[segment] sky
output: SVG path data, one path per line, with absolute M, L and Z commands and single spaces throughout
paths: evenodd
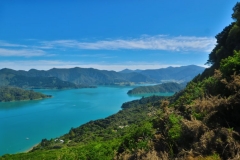
M 192 64 L 207 67 L 205 64 L 207 62 L 209 54 L 216 44 L 215 36 L 234 20 L 231 19 L 232 9 L 238 0 L 90 0 L 52 0 L 48 1 L 32 0 L 0 0 L 0 69 L 5 68 L 9 68 L 17 70 L 27 70 L 32 69 L 47 70 L 53 68 L 70 68 L 77 67 L 119 71 L 125 69 L 156 69 L 160 68 L 184 66 Z

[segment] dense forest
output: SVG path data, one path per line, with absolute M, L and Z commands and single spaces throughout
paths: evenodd
M 28 153 L 23 153 L 12 155 L 4 155 L 0 159 L 92 159 L 150 159 L 197 159 L 201 160 L 240 159 L 240 76 L 240 3 L 237 3 L 233 10 L 232 17 L 235 21 L 216 36 L 217 41 L 217 45 L 209 55 L 208 63 L 212 66 L 196 77 L 188 84 L 184 90 L 168 98 L 155 97 L 145 98 L 122 105 L 124 109 L 113 115 L 105 119 L 90 122 L 77 128 L 73 128 L 66 134 L 56 139 L 47 140 L 43 139 L 40 144 Z
M 50 98 L 51 96 L 49 95 L 45 95 L 41 93 L 35 92 L 32 90 L 24 90 L 20 88 L 14 87 L 6 86 L 4 87 L 0 87 L 0 102 L 18 101 L 27 100 L 33 100 L 46 98 Z
M 177 92 L 183 89 L 186 85 L 186 83 L 181 83 L 181 84 L 173 82 L 167 82 L 169 83 L 165 83 L 151 86 L 140 86 L 135 88 L 128 91 L 128 94 L 135 94 L 152 93 L 157 93 L 162 92 L 160 93 L 171 92 Z

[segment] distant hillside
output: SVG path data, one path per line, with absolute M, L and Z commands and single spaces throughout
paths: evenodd
M 60 80 L 60 79 L 53 77 L 31 77 L 19 74 L 19 72 L 23 72 L 21 71 L 16 71 L 8 69 L 4 69 L 0 70 L 0 86 L 13 86 L 23 88 L 38 88 L 38 89 L 42 88 L 46 89 L 48 88 L 55 89 L 74 88 L 81 88 L 86 86 L 84 86 L 76 85 L 76 84 L 69 82 Z
M 153 79 L 165 81 L 163 80 L 173 80 L 180 81 L 184 82 L 192 80 L 196 75 L 201 74 L 204 70 L 206 68 L 194 65 L 190 65 L 188 66 L 174 67 L 170 67 L 158 69 L 140 70 L 132 70 L 126 69 L 119 72 L 122 73 L 134 73 L 132 72 L 140 73 Z
M 135 70 L 125 69 L 121 71 L 118 72 L 121 73 L 130 73 L 135 72 Z
M 158 84 L 160 85 L 148 86 L 143 86 L 137 87 L 133 89 L 128 91 L 128 94 L 134 94 L 151 93 L 156 93 L 163 92 L 161 93 L 168 92 L 177 92 L 183 89 L 184 87 L 185 89 L 186 84 L 180 84 L 173 82 L 167 82 L 169 83 Z
M 197 74 L 199 74 L 203 72 L 205 68 L 194 65 L 188 65 L 190 66 L 174 67 L 170 67 L 162 69 L 154 70 L 146 70 L 141 72 L 142 74 L 147 75 L 155 79 L 168 80 L 175 79 L 173 80 L 184 81 L 189 81 L 193 79 Z
M 9 87 L 0 87 L 0 102 L 18 101 L 27 100 L 32 100 L 46 98 L 52 97 L 49 95 L 45 95 L 41 93 L 35 92 L 31 90 L 25 90 L 15 87 L 11 87 L 7 86 Z
M 120 72 L 101 70 L 90 68 L 79 68 L 79 67 L 67 69 L 60 69 L 54 68 L 47 71 L 32 69 L 28 71 L 17 71 L 9 69 L 4 69 L 0 70 L 0 77 L 1 83 L 6 84 L 13 83 L 17 86 L 16 84 L 21 80 L 18 80 L 22 78 L 17 76 L 31 77 L 35 82 L 43 77 L 52 77 L 50 78 L 56 77 L 55 81 L 58 81 L 58 83 L 71 86 L 73 82 L 76 85 L 110 85 L 119 84 L 142 83 L 158 83 L 165 80 L 178 81 L 189 81 L 197 75 L 202 72 L 204 68 L 202 67 L 191 65 L 192 66 L 175 67 L 171 67 L 163 69 L 151 70 L 138 70 L 135 72 L 130 72 L 130 70 L 126 70 L 125 72 Z M 13 76 L 17 79 L 18 82 L 12 81 Z M 52 81 L 48 79 L 44 79 L 40 81 Z M 35 76 L 38 79 L 34 79 Z M 65 82 L 60 82 L 60 80 Z M 65 83 L 70 82 L 67 84 Z

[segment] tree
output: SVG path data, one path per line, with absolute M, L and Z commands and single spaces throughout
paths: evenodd
M 234 13 L 232 14 L 232 18 L 237 21 L 238 25 L 240 24 L 240 2 L 236 2 L 238 3 L 235 5 L 233 9 Z

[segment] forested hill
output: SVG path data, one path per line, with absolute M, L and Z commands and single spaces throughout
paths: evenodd
M 59 137 L 63 141 L 51 139 L 52 140 L 43 139 L 39 145 L 30 152 L 12 155 L 5 155 L 0 159 L 104 159 L 108 160 L 117 159 L 138 159 L 142 160 L 149 159 L 177 159 L 181 160 L 190 159 L 207 160 L 234 159 L 238 160 L 240 156 L 240 70 L 240 2 L 234 6 L 232 17 L 235 21 L 216 36 L 217 40 L 217 45 L 209 55 L 209 62 L 212 66 L 194 79 L 193 81 L 189 82 L 184 90 L 167 99 L 163 98 L 150 97 L 135 101 L 130 104 L 125 104 L 122 110 L 116 114 L 105 119 L 93 121 L 79 127 L 70 129 L 69 133 Z
M 46 98 L 50 98 L 52 96 L 48 95 L 45 95 L 41 93 L 35 92 L 31 90 L 24 90 L 20 88 L 15 87 L 11 87 L 7 86 L 9 87 L 0 87 L 0 102 L 5 102 L 16 101 L 29 100 L 33 100 Z
M 18 73 L 18 71 L 16 71 L 8 69 L 4 69 L 0 70 L 0 86 L 13 86 L 23 88 L 45 89 L 58 89 L 77 88 L 81 88 L 90 87 L 92 86 L 84 85 L 77 85 L 73 83 L 65 81 L 60 80 L 59 78 L 53 77 L 36 77 L 26 76 Z
M 167 82 L 169 83 L 158 84 L 160 85 L 146 86 L 140 86 L 135 88 L 128 91 L 128 94 L 134 94 L 151 93 L 157 93 L 162 92 L 160 93 L 171 92 L 177 92 L 183 89 L 184 87 L 185 89 L 186 84 L 184 83 L 178 84 L 180 83 L 171 82 Z
M 190 80 L 203 71 L 204 68 L 192 65 L 190 66 L 175 67 L 170 67 L 166 69 L 150 70 L 142 71 L 142 73 L 134 72 L 128 73 L 124 73 L 112 71 L 101 70 L 90 68 L 79 68 L 79 67 L 67 69 L 60 69 L 54 68 L 47 71 L 32 69 L 28 71 L 17 71 L 9 69 L 0 69 L 0 79 L 2 79 L 2 82 L 9 83 L 11 82 L 13 76 L 19 79 L 17 76 L 31 77 L 35 81 L 42 77 L 54 77 L 62 81 L 72 83 L 76 85 L 115 85 L 113 84 L 122 85 L 127 85 L 133 83 L 158 83 L 165 80 L 180 81 L 188 81 Z M 34 79 L 35 76 L 38 79 Z

